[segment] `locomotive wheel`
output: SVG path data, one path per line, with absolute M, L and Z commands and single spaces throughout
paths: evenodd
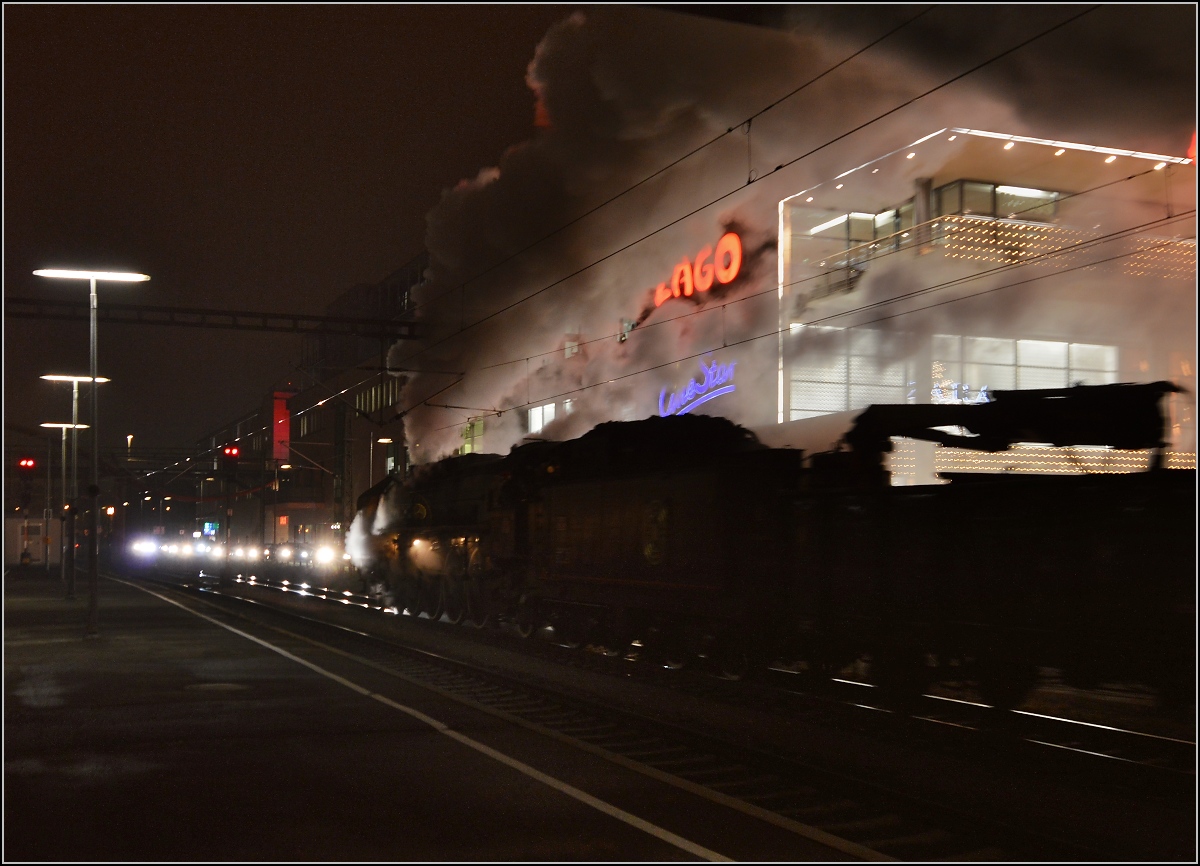
M 523 638 L 529 638 L 538 630 L 540 623 L 535 604 L 530 603 L 527 598 L 521 597 L 513 624 L 518 635 Z
M 444 601 L 441 586 L 441 581 L 436 578 L 419 581 L 417 585 L 415 605 L 417 615 L 424 615 L 431 620 L 439 620 L 444 612 Z
M 466 616 L 468 624 L 476 628 L 489 628 L 495 623 L 495 614 L 491 607 L 486 590 L 479 578 L 469 576 L 463 585 L 467 612 Z
M 452 577 L 443 577 L 439 582 L 443 602 L 444 616 L 447 621 L 454 625 L 460 624 L 465 616 L 467 607 L 463 582 L 459 579 Z
M 415 616 L 416 612 L 413 608 L 413 589 L 412 582 L 409 578 L 405 577 L 396 581 L 393 585 L 394 604 L 400 614 L 404 615 L 406 611 L 411 616 Z

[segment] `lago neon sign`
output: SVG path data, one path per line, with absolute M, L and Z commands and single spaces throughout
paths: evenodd
M 715 398 L 734 391 L 736 387 L 733 383 L 736 361 L 724 365 L 714 360 L 708 365 L 701 359 L 700 365 L 703 376 L 700 381 L 690 380 L 687 386 L 677 391 L 668 393 L 667 389 L 663 388 L 659 395 L 659 416 L 682 415 Z
M 718 242 L 715 249 L 708 245 L 701 249 L 693 262 L 685 258 L 675 267 L 671 281 L 659 283 L 654 292 L 654 301 L 656 308 L 671 298 L 690 297 L 694 294 L 707 292 L 712 288 L 714 281 L 721 284 L 728 284 L 738 276 L 742 264 L 743 254 L 741 239 L 736 233 L 728 232 Z

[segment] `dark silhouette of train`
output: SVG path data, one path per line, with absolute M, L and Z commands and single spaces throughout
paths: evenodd
M 1165 701 L 1189 704 L 1195 691 L 1196 472 L 1162 469 L 1162 396 L 1177 387 L 1161 382 L 998 393 L 987 404 L 874 406 L 864 410 L 838 450 L 819 454 L 764 447 L 752 433 L 723 418 L 688 415 L 601 424 L 575 441 L 522 443 L 506 455 L 468 454 L 417 467 L 408 478 L 389 477 L 359 498 L 359 530 L 370 527 L 359 570 L 370 591 L 401 610 L 454 623 L 510 623 L 523 636 L 550 625 L 559 641 L 624 653 L 631 647 L 667 666 L 702 657 L 733 679 L 775 662 L 821 679 L 856 664 L 881 691 L 903 700 L 940 679 L 974 682 L 988 704 L 1011 708 L 1033 687 L 1039 667 L 1056 667 L 1076 686 L 1133 681 L 1155 687 Z M 941 485 L 891 487 L 883 465 L 893 435 L 995 451 L 1023 442 L 1157 449 L 1149 471 L 1126 474 L 962 474 Z

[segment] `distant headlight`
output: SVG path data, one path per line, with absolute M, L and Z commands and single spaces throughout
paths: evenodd
M 245 554 L 248 559 L 254 560 L 258 558 L 259 553 L 256 548 L 247 549 Z
M 278 556 L 282 559 L 289 559 L 291 556 L 291 549 L 286 547 L 278 549 Z
M 324 564 L 333 561 L 335 554 L 335 552 L 332 547 L 324 546 L 317 550 L 316 555 L 317 562 Z
M 158 547 L 156 543 L 152 541 L 144 539 L 140 539 L 131 544 L 131 550 L 136 553 L 145 556 L 152 555 L 157 552 Z

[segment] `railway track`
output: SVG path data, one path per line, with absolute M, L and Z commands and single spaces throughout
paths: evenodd
M 871 691 L 848 682 L 817 696 L 778 681 L 731 683 L 689 672 L 668 672 L 594 652 L 568 651 L 550 641 L 520 641 L 507 635 L 412 621 L 409 616 L 386 616 L 365 597 L 295 582 L 247 580 L 224 590 L 176 579 L 164 581 L 177 590 L 203 592 L 204 601 L 232 615 L 246 618 L 324 646 L 439 693 L 592 752 L 647 775 L 690 790 L 861 859 L 1054 860 L 1140 859 L 1144 852 L 1114 848 L 1109 840 L 1062 838 L 1048 831 L 936 803 L 813 758 L 805 748 L 780 748 L 770 736 L 746 736 L 746 728 L 719 724 L 715 717 L 750 710 L 783 719 L 803 715 L 852 720 L 852 728 L 903 738 L 921 726 L 970 750 L 1004 753 L 1053 747 L 1073 761 L 1098 763 L 1102 754 L 1142 772 L 1187 778 L 1195 745 L 1180 741 L 1026 715 L 998 730 L 982 706 L 931 698 L 905 717 L 860 695 L 841 694 L 838 690 Z M 414 633 L 440 632 L 490 651 L 499 645 L 559 669 L 627 683 L 631 680 L 661 697 L 639 707 L 582 688 L 575 675 L 529 674 L 525 666 L 506 666 L 469 660 L 471 655 L 416 648 L 422 641 L 405 640 Z M 661 712 L 663 693 L 723 708 L 686 721 Z M 1138 757 L 1128 744 L 1135 741 L 1151 749 Z M 1107 752 L 1097 742 L 1100 737 L 1108 737 Z

